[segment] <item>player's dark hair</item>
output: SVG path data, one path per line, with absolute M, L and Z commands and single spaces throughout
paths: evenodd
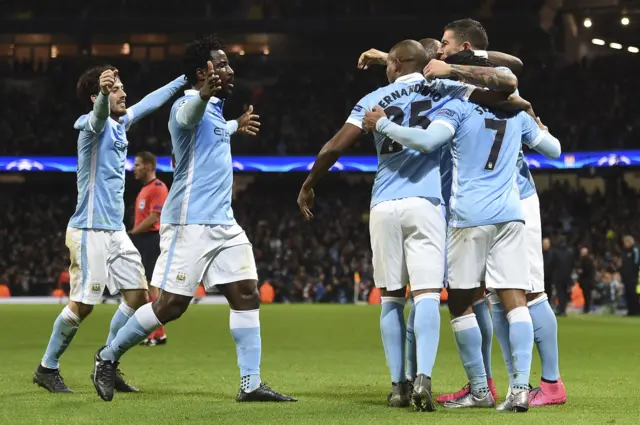
M 484 28 L 480 22 L 468 18 L 454 21 L 448 24 L 444 27 L 444 31 L 450 30 L 453 32 L 456 39 L 459 43 L 469 42 L 473 49 L 487 50 L 488 46 L 488 37 Z
M 427 53 L 427 57 L 428 61 L 437 58 L 437 53 L 440 47 L 440 43 L 438 40 L 431 38 L 425 38 L 418 41 L 424 48 Z
M 142 151 L 137 154 L 136 157 L 141 159 L 142 162 L 146 165 L 152 165 L 152 168 L 155 170 L 157 166 L 157 160 L 155 155 L 147 151 Z
M 94 67 L 87 70 L 81 75 L 77 83 L 77 87 L 76 88 L 78 97 L 82 103 L 90 108 L 94 105 L 91 100 L 91 96 L 98 95 L 100 91 L 99 80 L 101 74 L 107 70 L 116 70 L 116 68 L 110 65 L 104 65 L 102 66 Z
M 464 50 L 453 55 L 447 57 L 445 60 L 446 63 L 454 65 L 468 65 L 484 67 L 496 67 L 488 59 L 480 56 L 476 56 L 473 51 L 468 50 Z
M 207 63 L 211 57 L 211 51 L 222 50 L 222 44 L 216 35 L 206 35 L 200 37 L 187 45 L 183 57 L 183 70 L 189 84 L 193 87 L 197 82 L 197 76 L 196 74 L 198 69 L 206 69 Z

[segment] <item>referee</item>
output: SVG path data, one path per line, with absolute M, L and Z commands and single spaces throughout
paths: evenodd
M 136 155 L 134 167 L 134 176 L 136 180 L 142 182 L 143 186 L 136 199 L 135 208 L 135 220 L 134 227 L 129 233 L 133 242 L 140 253 L 148 282 L 151 282 L 153 271 L 160 252 L 159 242 L 160 216 L 163 206 L 168 194 L 167 186 L 160 180 L 156 176 L 157 159 L 151 152 L 141 152 Z M 142 343 L 147 346 L 164 345 L 167 341 L 164 326 L 161 326 Z M 158 289 L 149 284 L 149 293 L 152 301 L 158 296 Z

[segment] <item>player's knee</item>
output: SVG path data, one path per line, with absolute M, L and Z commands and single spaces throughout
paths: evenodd
M 149 302 L 149 295 L 147 290 L 123 290 L 122 293 L 125 303 L 130 307 L 135 310 L 136 310 L 143 305 Z
M 83 320 L 90 315 L 93 310 L 94 306 L 93 305 L 85 304 L 79 302 L 69 301 L 68 306 L 71 311 L 81 320 Z
M 153 302 L 152 306 L 158 320 L 164 324 L 176 320 L 182 316 L 190 304 L 191 298 L 165 292 L 162 292 L 158 298 Z
M 260 296 L 258 288 L 257 281 L 253 280 L 246 280 L 234 284 L 233 289 L 228 299 L 229 302 L 232 309 L 241 311 L 244 310 L 252 310 L 260 308 Z

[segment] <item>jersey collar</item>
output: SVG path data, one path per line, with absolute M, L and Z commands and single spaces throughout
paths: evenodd
M 410 74 L 399 77 L 394 81 L 397 82 L 406 82 L 423 81 L 425 80 L 424 76 L 420 73 L 416 72 Z
M 223 102 L 224 101 L 214 96 L 213 96 L 209 99 L 209 103 L 213 103 L 212 104 L 221 106 Z M 190 96 L 199 95 L 199 91 L 194 89 L 188 89 L 184 91 L 185 95 Z

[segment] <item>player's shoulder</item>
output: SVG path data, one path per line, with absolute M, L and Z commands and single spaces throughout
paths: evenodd
M 195 96 L 198 95 L 198 91 L 193 89 L 188 89 L 184 91 L 183 95 L 176 100 L 172 105 L 172 109 L 177 109 L 190 99 Z
M 75 122 L 74 124 L 74 128 L 78 130 L 83 130 L 86 128 L 90 118 L 92 113 L 94 112 L 89 112 L 91 113 L 84 114 L 79 117 Z

